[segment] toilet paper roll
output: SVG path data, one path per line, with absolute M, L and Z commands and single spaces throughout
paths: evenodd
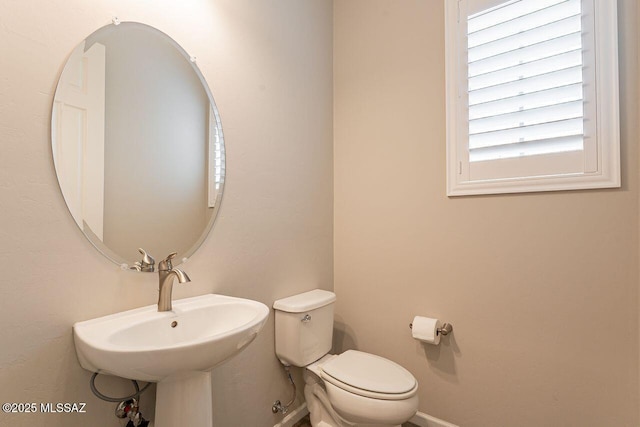
M 440 335 L 437 330 L 441 327 L 441 322 L 437 319 L 419 316 L 415 316 L 412 323 L 412 336 L 416 339 L 434 345 L 438 345 L 440 341 Z

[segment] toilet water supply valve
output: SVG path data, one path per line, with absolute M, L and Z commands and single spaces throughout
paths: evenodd
M 290 406 L 294 403 L 296 396 L 296 386 L 293 379 L 291 375 L 290 368 L 289 366 L 284 366 L 285 371 L 292 386 L 292 395 L 291 399 L 288 403 L 283 405 L 280 400 L 276 400 L 272 406 L 272 413 L 277 414 L 275 413 L 279 413 L 286 414 Z
M 288 408 L 282 405 L 281 401 L 280 400 L 276 400 L 273 405 L 272 408 L 272 412 L 275 414 L 279 412 L 283 413 L 281 414 L 286 414 L 288 410 Z

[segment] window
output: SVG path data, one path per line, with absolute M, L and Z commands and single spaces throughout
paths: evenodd
M 451 196 L 461 195 L 620 187 L 616 0 L 514 0 L 506 2 L 495 0 L 446 0 L 447 151 L 448 164 L 447 193 Z
M 220 117 L 217 108 L 212 104 L 209 110 L 209 118 L 208 125 L 209 129 L 208 160 L 207 168 L 208 178 L 208 208 L 214 208 L 219 201 L 221 196 L 221 188 L 224 181 L 225 172 L 224 151 L 224 142 Z

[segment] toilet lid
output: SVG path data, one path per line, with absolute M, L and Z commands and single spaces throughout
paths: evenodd
M 384 394 L 403 394 L 416 389 L 417 382 L 411 373 L 401 366 L 385 358 L 367 353 L 353 350 L 349 350 L 334 358 L 322 366 L 323 373 L 338 381 L 330 381 L 338 387 L 342 383 L 355 388 L 370 392 Z M 329 382 L 332 378 L 326 378 Z

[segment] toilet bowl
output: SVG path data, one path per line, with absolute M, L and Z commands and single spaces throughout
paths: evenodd
M 374 426 L 379 427 L 396 426 L 408 420 L 416 413 L 418 404 L 418 385 L 415 379 L 407 370 L 391 361 L 375 355 L 353 350 L 337 355 L 327 355 L 305 368 L 305 397 L 310 408 L 316 406 L 313 401 L 317 400 L 320 405 L 331 405 L 323 412 L 324 417 L 330 416 L 331 426 Z M 326 395 L 327 399 L 323 399 L 322 394 Z M 318 421 L 323 421 L 321 417 Z
M 304 394 L 313 427 L 387 427 L 398 426 L 416 414 L 418 406 L 417 381 L 409 371 L 394 362 L 379 356 L 355 350 L 349 350 L 337 355 L 329 354 L 333 329 L 333 304 L 336 298 L 331 291 L 315 290 L 276 301 L 273 306 L 276 311 L 276 353 L 282 363 L 305 368 L 304 374 L 305 384 Z

